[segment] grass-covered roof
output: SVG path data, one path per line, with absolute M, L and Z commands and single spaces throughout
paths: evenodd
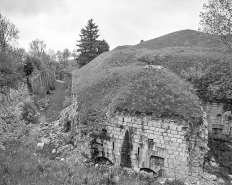
M 83 117 L 87 117 L 89 112 L 93 111 L 98 115 L 103 115 L 108 111 L 114 112 L 115 110 L 122 111 L 126 111 L 132 114 L 141 113 L 150 114 L 156 117 L 170 117 L 175 116 L 187 120 L 191 118 L 200 118 L 202 115 L 199 98 L 196 95 L 191 85 L 180 77 L 180 70 L 201 62 L 208 62 L 210 58 L 219 58 L 223 56 L 220 48 L 215 45 L 206 46 L 212 41 L 204 34 L 202 35 L 198 32 L 189 30 L 173 33 L 174 40 L 171 44 L 171 35 L 163 36 L 164 40 L 158 38 L 153 40 L 153 48 L 150 40 L 134 46 L 119 47 L 109 52 L 103 53 L 88 64 L 80 69 L 73 72 L 73 82 L 72 91 L 77 97 L 81 104 L 80 109 Z M 160 70 L 156 69 L 148 69 L 144 66 L 149 64 L 156 65 L 162 65 L 164 68 Z M 194 40 L 195 34 L 200 34 L 200 38 Z M 180 43 L 185 43 L 177 45 L 178 39 L 175 38 L 179 35 Z M 162 47 L 158 47 L 159 43 L 163 43 Z M 203 38 L 207 38 L 205 42 Z M 192 44 L 192 47 L 188 47 Z

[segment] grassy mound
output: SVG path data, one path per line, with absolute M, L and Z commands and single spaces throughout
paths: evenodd
M 193 118 L 197 118 L 201 117 L 201 113 L 199 100 L 192 88 L 186 81 L 182 80 L 182 72 L 189 69 L 191 67 L 201 65 L 206 66 L 211 65 L 220 64 L 222 60 L 225 61 L 225 52 L 219 38 L 215 36 L 191 30 L 185 30 L 176 32 L 148 41 L 139 44 L 134 46 L 126 46 L 118 47 L 111 51 L 103 54 L 99 56 L 82 68 L 73 72 L 74 75 L 72 92 L 77 95 L 77 97 L 81 103 L 80 109 L 82 113 L 83 117 L 87 117 L 92 112 L 96 112 L 93 114 L 103 114 L 109 110 L 113 112 L 117 110 L 130 112 L 130 114 L 143 113 L 152 115 L 156 117 L 179 117 L 186 120 Z M 162 70 L 148 69 L 145 68 L 146 65 L 160 65 L 164 67 Z
M 110 110 L 114 112 L 115 110 L 126 111 L 132 114 L 142 113 L 149 114 L 155 117 L 178 117 L 187 120 L 191 118 L 198 118 L 202 116 L 198 97 L 195 95 L 191 85 L 185 82 L 178 76 L 166 68 L 160 70 L 143 68 L 146 64 L 138 60 L 141 56 L 137 56 L 138 53 L 132 50 L 127 50 L 118 52 L 113 51 L 103 54 L 84 67 L 74 73 L 73 88 L 73 93 L 75 93 L 81 104 L 81 112 L 84 118 L 85 118 L 94 111 L 100 116 Z

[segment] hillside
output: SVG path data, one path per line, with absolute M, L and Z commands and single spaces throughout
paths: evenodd
M 219 37 L 200 32 L 193 30 L 183 30 L 175 32 L 174 32 L 157 38 L 143 42 L 137 45 L 133 46 L 133 48 L 138 49 L 144 48 L 147 49 L 152 50 L 164 48 L 173 47 L 192 47 L 190 48 L 197 47 L 201 47 L 205 49 L 208 48 L 219 48 L 223 47 L 223 43 L 221 42 Z
M 74 71 L 73 87 L 72 91 L 78 98 L 81 103 L 81 111 L 88 112 L 94 111 L 100 114 L 109 110 L 113 112 L 117 109 L 129 111 L 131 113 L 144 113 L 154 115 L 158 117 L 175 115 L 187 119 L 192 116 L 199 117 L 200 113 L 199 108 L 199 101 L 190 85 L 179 77 L 182 70 L 194 65 L 202 63 L 217 63 L 224 57 L 223 51 L 217 44 L 217 37 L 190 30 L 186 30 L 172 33 L 149 41 L 147 41 L 134 46 L 119 47 L 109 52 L 103 54 L 96 58 L 87 65 L 78 70 Z M 148 69 L 145 68 L 146 65 L 160 65 L 164 67 L 162 70 Z

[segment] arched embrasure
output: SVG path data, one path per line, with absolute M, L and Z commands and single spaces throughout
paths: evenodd
M 147 173 L 153 173 L 154 177 L 155 176 L 159 175 L 151 169 L 149 168 L 140 168 L 140 172 L 143 171 Z
M 100 164 L 104 164 L 113 165 L 113 162 L 107 158 L 105 157 L 98 157 L 95 159 L 95 163 Z

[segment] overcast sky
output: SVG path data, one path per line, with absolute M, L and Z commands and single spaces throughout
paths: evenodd
M 203 5 L 208 0 L 0 0 L 0 13 L 12 21 L 20 31 L 19 38 L 19 46 L 28 50 L 30 41 L 37 39 L 43 40 L 47 45 L 47 49 L 62 50 L 65 48 L 72 50 L 77 48 L 76 44 L 79 39 L 80 30 L 86 25 L 88 21 L 91 17 L 98 26 L 100 35 L 99 39 L 104 39 L 110 44 L 110 50 L 120 45 L 133 45 L 139 43 L 141 39 L 148 40 L 176 31 L 187 29 L 197 30 L 199 22 L 199 14 L 203 9 Z

